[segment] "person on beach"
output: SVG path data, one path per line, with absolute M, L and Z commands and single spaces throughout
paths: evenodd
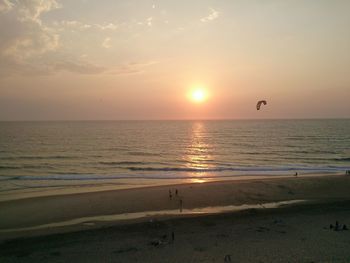
M 180 212 L 182 212 L 183 204 L 183 202 L 181 198 L 180 200 Z
M 339 223 L 337 220 L 335 224 L 335 229 L 333 230 L 338 231 L 339 229 Z
M 169 199 L 172 199 L 172 194 L 170 188 L 169 191 Z
M 175 190 L 175 195 L 178 196 L 178 189 Z
M 224 260 L 224 262 L 231 262 L 231 255 L 225 255 Z

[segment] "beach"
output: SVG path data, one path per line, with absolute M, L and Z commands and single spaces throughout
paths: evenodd
M 0 216 L 1 262 L 167 262 L 239 262 L 350 262 L 350 231 L 341 229 L 345 225 L 350 228 L 350 177 L 343 175 L 273 178 L 212 182 L 150 187 L 30 198 L 0 202 Z M 334 225 L 339 221 L 339 232 L 329 228 Z

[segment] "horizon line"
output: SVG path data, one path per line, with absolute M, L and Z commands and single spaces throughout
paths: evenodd
M 238 121 L 251 120 L 255 121 L 260 120 L 346 120 L 350 119 L 350 115 L 349 117 L 323 117 L 301 118 L 219 118 L 197 119 L 64 119 L 50 120 L 46 119 L 38 120 L 0 120 L 0 122 L 91 122 L 126 121 Z

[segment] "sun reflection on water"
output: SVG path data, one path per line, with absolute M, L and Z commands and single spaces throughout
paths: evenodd
M 213 158 L 210 153 L 212 150 L 212 145 L 208 141 L 207 133 L 205 125 L 203 122 L 196 122 L 192 124 L 191 130 L 190 141 L 185 154 L 183 158 L 186 162 L 186 167 L 193 171 L 188 173 L 193 177 L 199 177 L 191 179 L 191 182 L 198 183 L 203 183 L 209 180 L 205 178 L 208 176 L 207 170 L 216 166 L 213 165 Z

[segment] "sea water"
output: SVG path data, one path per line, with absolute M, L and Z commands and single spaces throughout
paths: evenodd
M 208 121 L 89 121 L 55 122 L 0 122 L 0 192 L 8 194 L 12 191 L 26 190 L 37 191 L 50 188 L 77 188 L 85 186 L 110 186 L 124 184 L 130 185 L 147 184 L 151 185 L 155 182 L 170 180 L 201 182 L 213 180 L 231 179 L 237 176 L 291 175 L 296 173 L 300 174 L 335 173 L 350 170 L 350 119 L 331 120 L 242 120 Z

